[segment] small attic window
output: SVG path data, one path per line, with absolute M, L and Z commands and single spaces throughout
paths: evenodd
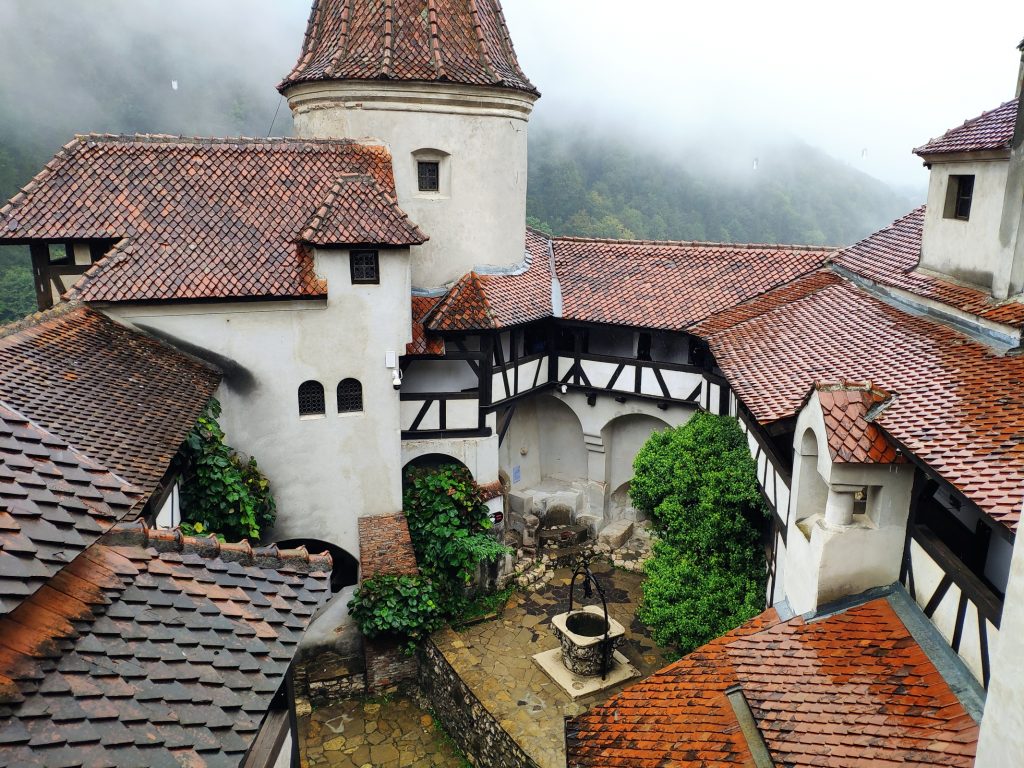
M 436 161 L 418 161 L 417 165 L 418 177 L 418 189 L 422 192 L 438 192 L 440 188 L 440 163 Z
M 950 175 L 944 209 L 944 218 L 956 219 L 965 221 L 969 220 L 972 203 L 975 175 Z
M 350 258 L 351 279 L 353 284 L 379 284 L 379 264 L 378 251 L 360 250 L 362 251 L 351 251 Z

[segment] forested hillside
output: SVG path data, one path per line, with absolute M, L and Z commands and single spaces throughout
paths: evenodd
M 914 204 L 878 180 L 846 166 L 813 148 L 796 142 L 775 141 L 759 147 L 756 169 L 753 156 L 738 162 L 716 157 L 699 145 L 669 150 L 651 144 L 578 128 L 543 124 L 531 132 L 528 213 L 534 226 L 558 234 L 613 238 L 669 239 L 835 245 L 851 244 L 906 212 Z

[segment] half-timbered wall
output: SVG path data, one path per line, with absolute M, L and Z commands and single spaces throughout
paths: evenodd
M 1002 620 L 1003 592 L 1007 583 L 1009 566 L 1005 553 L 1013 548 L 1008 536 L 992 525 L 976 507 L 961 499 L 935 479 L 925 480 L 922 473 L 908 530 L 901 579 L 908 592 L 983 686 L 988 687 L 991 676 L 990 650 L 995 646 Z
M 983 686 L 988 687 L 990 676 L 990 650 L 994 645 L 998 636 L 1003 604 L 947 550 L 939 540 L 924 529 L 914 529 L 908 542 L 902 581 L 911 596 Z

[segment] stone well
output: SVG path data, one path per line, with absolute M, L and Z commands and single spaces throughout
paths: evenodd
M 573 611 L 556 615 L 551 619 L 554 633 L 560 642 L 563 661 L 567 669 L 579 676 L 592 676 L 599 675 L 611 668 L 614 653 L 624 640 L 626 628 L 609 616 L 606 627 L 604 612 L 598 606 L 589 606 Z M 606 668 L 602 670 L 602 663 L 606 659 Z M 606 628 L 607 630 L 607 648 L 605 648 Z

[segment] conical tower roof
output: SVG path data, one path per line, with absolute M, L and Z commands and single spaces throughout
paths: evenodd
M 330 80 L 373 80 L 451 83 L 505 88 L 540 95 L 519 66 L 499 0 L 315 0 L 309 21 L 301 55 L 294 69 L 278 87 L 282 92 L 299 83 Z

